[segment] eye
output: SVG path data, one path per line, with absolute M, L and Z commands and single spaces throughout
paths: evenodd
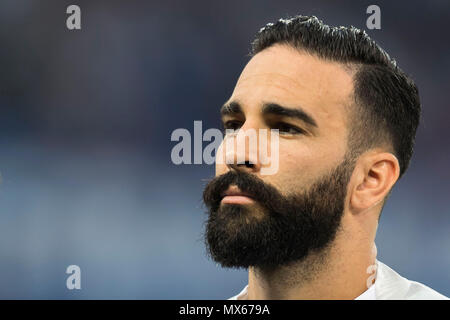
M 233 120 L 228 120 L 230 121 L 225 121 L 223 124 L 224 132 L 227 129 L 238 130 L 242 125 L 241 121 Z
M 301 134 L 305 134 L 306 133 L 304 130 L 297 127 L 293 125 L 288 124 L 283 122 L 279 122 L 272 126 L 273 129 L 278 129 L 280 134 L 291 135 Z

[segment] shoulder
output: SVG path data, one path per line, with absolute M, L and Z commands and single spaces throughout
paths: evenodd
M 377 279 L 375 282 L 376 299 L 415 300 L 437 300 L 448 299 L 448 298 L 429 287 L 421 283 L 404 278 L 388 266 L 377 260 Z

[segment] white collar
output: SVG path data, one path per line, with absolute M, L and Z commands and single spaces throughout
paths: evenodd
M 371 287 L 354 300 L 383 300 L 387 299 L 391 300 L 416 299 L 427 300 L 431 299 L 433 300 L 450 299 L 445 296 L 426 286 L 418 282 L 409 280 L 403 277 L 381 262 L 376 259 L 376 281 Z M 239 294 L 229 299 L 230 300 L 236 300 L 247 293 L 248 284 Z

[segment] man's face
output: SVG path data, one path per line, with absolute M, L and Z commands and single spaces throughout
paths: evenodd
M 276 45 L 262 51 L 252 58 L 243 71 L 230 98 L 225 105 L 233 106 L 221 114 L 225 128 L 245 130 L 279 129 L 279 169 L 275 175 L 261 175 L 261 169 L 265 166 L 258 161 L 258 150 L 247 151 L 244 159 L 254 165 L 227 164 L 224 160 L 216 162 L 216 178 L 209 183 L 204 192 L 204 201 L 210 211 L 206 231 L 207 246 L 213 258 L 225 266 L 235 267 L 262 266 L 274 266 L 303 259 L 311 250 L 320 250 L 326 247 L 333 239 L 339 226 L 343 212 L 348 183 L 353 167 L 347 156 L 347 130 L 348 108 L 353 87 L 351 74 L 337 63 L 328 62 L 286 46 Z M 223 150 L 223 155 L 230 156 L 230 152 Z

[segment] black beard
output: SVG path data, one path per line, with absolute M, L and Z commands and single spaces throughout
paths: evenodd
M 347 190 L 347 185 L 354 167 L 346 159 L 329 174 L 315 182 L 306 192 L 300 193 L 293 192 L 285 197 L 276 188 L 265 183 L 254 175 L 245 172 L 232 170 L 220 176 L 216 177 L 207 184 L 203 193 L 203 200 L 210 214 L 206 223 L 205 243 L 208 252 L 213 260 L 219 263 L 224 267 L 241 268 L 256 267 L 263 269 L 271 269 L 294 262 L 301 262 L 311 251 L 318 252 L 323 251 L 334 239 L 341 222 Z M 231 185 L 236 185 L 241 191 L 249 194 L 255 201 L 257 205 L 220 204 L 222 198 L 221 194 Z

